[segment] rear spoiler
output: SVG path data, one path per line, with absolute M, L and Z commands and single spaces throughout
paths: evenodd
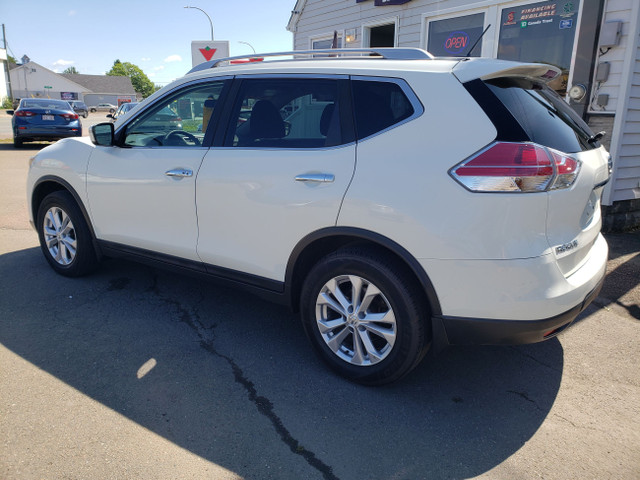
M 516 77 L 533 79 L 548 82 L 560 75 L 561 71 L 557 67 L 545 64 L 529 63 L 520 63 L 508 61 L 500 61 L 492 60 L 486 61 L 482 59 L 466 59 L 457 63 L 453 68 L 453 73 L 460 82 L 465 83 L 469 81 L 477 79 L 486 80 L 508 77 Z

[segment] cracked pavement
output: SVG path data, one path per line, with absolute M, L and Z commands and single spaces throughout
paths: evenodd
M 37 148 L 16 151 L 9 145 L 0 145 L 0 161 L 6 178 L 0 200 L 0 479 L 70 478 L 135 479 L 364 479 L 537 478 L 634 479 L 640 477 L 640 319 L 638 313 L 640 289 L 640 232 L 607 236 L 612 249 L 609 277 L 600 296 L 561 337 L 530 346 L 450 348 L 435 358 L 428 358 L 404 380 L 382 389 L 353 385 L 335 376 L 315 357 L 295 314 L 240 291 L 126 261 L 107 260 L 96 274 L 77 280 L 57 276 L 45 263 L 27 219 L 24 189 L 28 159 Z

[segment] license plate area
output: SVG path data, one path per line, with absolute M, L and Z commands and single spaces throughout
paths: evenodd
M 54 121 L 55 117 L 54 115 L 49 115 L 43 114 L 42 116 L 42 120 L 45 121 Z

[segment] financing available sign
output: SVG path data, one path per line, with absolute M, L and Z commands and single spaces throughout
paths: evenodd
M 211 60 L 229 57 L 229 41 L 192 41 L 191 45 L 192 61 L 192 67 Z

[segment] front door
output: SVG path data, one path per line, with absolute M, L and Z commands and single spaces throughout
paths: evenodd
M 221 94 L 224 80 L 187 87 L 162 99 L 140 113 L 117 132 L 119 146 L 95 148 L 90 159 L 87 175 L 87 187 L 91 216 L 98 239 L 197 261 L 196 247 L 198 234 L 195 199 L 196 175 L 208 150 L 205 143 L 207 124 Z

